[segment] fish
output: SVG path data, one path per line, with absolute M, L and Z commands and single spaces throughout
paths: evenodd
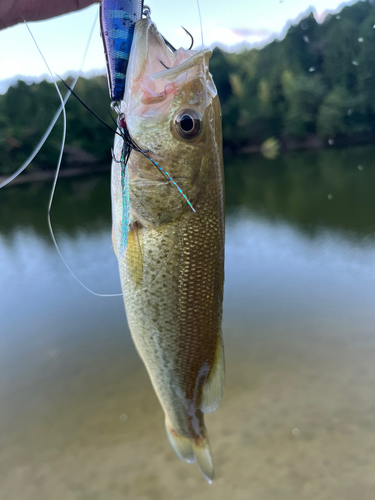
M 224 185 L 222 147 L 221 110 L 218 96 L 208 65 L 211 53 L 208 49 L 171 51 L 149 16 L 138 21 L 135 28 L 127 72 L 124 98 L 121 107 L 130 135 L 140 149 L 131 151 L 127 164 L 129 207 L 128 238 L 126 252 L 120 252 L 123 210 L 122 167 L 115 159 L 112 163 L 111 187 L 113 226 L 112 239 L 117 257 L 128 322 L 133 340 L 146 368 L 165 415 L 165 427 L 169 441 L 178 457 L 189 463 L 196 462 L 203 477 L 211 484 L 214 476 L 213 464 L 203 415 L 218 408 L 223 392 L 225 367 L 221 323 L 224 279 Z M 115 137 L 114 156 L 120 158 L 123 145 L 122 137 Z

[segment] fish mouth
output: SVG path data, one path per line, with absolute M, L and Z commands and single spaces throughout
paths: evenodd
M 212 53 L 208 50 L 186 50 L 181 48 L 173 52 L 168 47 L 155 25 L 150 19 L 140 19 L 136 24 L 127 73 L 127 83 L 125 93 L 125 103 L 136 96 L 143 104 L 149 104 L 161 102 L 167 99 L 168 95 L 174 95 L 180 86 L 187 81 L 196 77 L 196 73 L 209 58 Z

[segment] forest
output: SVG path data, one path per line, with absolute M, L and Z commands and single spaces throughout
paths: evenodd
M 210 66 L 222 105 L 224 149 L 225 153 L 261 151 L 263 145 L 273 145 L 273 149 L 336 147 L 375 141 L 375 10 L 373 0 L 365 0 L 343 8 L 339 14 L 329 15 L 319 24 L 311 13 L 287 30 L 284 39 L 274 41 L 260 49 L 245 50 L 240 53 L 227 53 L 217 48 L 213 50 Z M 0 97 L 0 175 L 10 173 L 26 159 L 40 140 L 60 103 L 54 85 L 46 81 L 34 85 L 19 81 Z M 110 150 L 114 136 L 77 101 L 71 97 L 67 105 L 67 136 L 63 165 L 69 166 L 111 163 Z M 113 122 L 109 112 L 109 100 L 106 76 L 100 76 L 90 79 L 80 78 L 75 89 L 80 98 L 112 127 Z M 61 118 L 31 168 L 47 170 L 55 167 L 61 144 L 62 124 Z M 63 93 L 67 90 L 59 84 Z

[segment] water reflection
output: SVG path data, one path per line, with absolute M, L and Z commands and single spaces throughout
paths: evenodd
M 83 179 L 77 178 L 71 180 L 61 179 L 58 183 L 53 203 L 52 213 L 53 225 L 56 230 L 61 230 L 65 235 L 74 237 L 80 231 L 90 232 L 106 228 L 110 225 L 111 209 L 109 194 L 110 185 L 108 176 L 101 175 Z M 0 233 L 2 237 L 12 236 L 20 229 L 26 228 L 45 239 L 46 243 L 52 244 L 47 225 L 47 209 L 51 188 L 51 183 L 36 183 L 27 185 L 22 185 L 2 190 L 0 198 Z
M 178 461 L 166 441 L 162 413 L 130 338 L 121 298 L 103 299 L 89 295 L 69 275 L 51 243 L 46 218 L 50 185 L 19 186 L 0 191 L 0 469 L 3 474 L 0 495 L 4 500 L 131 499 L 193 498 L 208 500 L 260 498 L 270 500 L 309 500 L 338 498 L 349 500 L 359 491 L 361 500 L 372 500 L 375 439 L 375 406 L 373 402 L 375 339 L 373 328 L 375 295 L 374 202 L 374 148 L 358 148 L 352 150 L 294 153 L 270 162 L 258 156 L 237 158 L 227 163 L 227 227 L 224 332 L 227 357 L 227 384 L 223 403 L 208 421 L 218 479 L 209 490 L 193 468 Z M 52 216 L 61 250 L 80 279 L 99 292 L 116 292 L 120 289 L 116 259 L 111 248 L 109 180 L 107 175 L 83 179 L 64 180 L 59 183 Z
M 227 182 L 227 204 L 230 212 L 235 211 L 239 206 L 249 208 L 252 213 L 262 214 L 269 220 L 282 220 L 293 226 L 306 235 L 316 235 L 322 227 L 332 230 L 338 230 L 343 237 L 347 237 L 354 241 L 359 237 L 367 237 L 374 234 L 375 226 L 375 199 L 372 188 L 375 184 L 374 148 L 369 146 L 349 149 L 335 150 L 324 150 L 290 153 L 275 160 L 268 160 L 260 156 L 246 157 L 234 160 L 226 172 Z

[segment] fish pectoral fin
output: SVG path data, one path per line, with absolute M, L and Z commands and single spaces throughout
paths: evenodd
M 224 384 L 225 373 L 224 352 L 221 338 L 219 338 L 215 358 L 214 365 L 203 387 L 201 403 L 201 410 L 205 413 L 209 413 L 216 410 L 222 397 Z
M 128 269 L 130 278 L 136 286 L 140 286 L 143 278 L 143 254 L 139 235 L 140 227 L 138 223 L 134 223 L 129 229 L 128 242 L 126 254 L 127 264 Z
M 198 444 L 195 440 L 180 435 L 175 431 L 166 418 L 166 430 L 168 439 L 177 456 L 182 460 L 189 463 L 197 462 L 198 469 L 206 481 L 207 481 L 210 485 L 214 477 L 214 473 L 212 460 L 208 442 L 206 439 L 201 439 Z

